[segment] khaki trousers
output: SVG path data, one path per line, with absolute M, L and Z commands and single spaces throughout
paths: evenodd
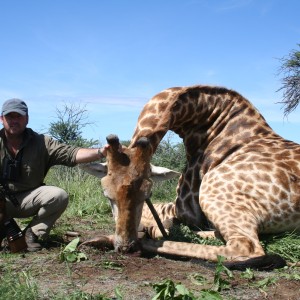
M 51 229 L 56 221 L 61 215 L 67 207 L 69 198 L 67 193 L 63 189 L 53 186 L 45 186 L 47 185 L 28 191 L 15 194 L 16 197 L 20 205 L 16 207 L 9 199 L 6 203 L 6 211 L 7 217 L 14 218 L 24 218 L 33 217 L 33 218 L 29 225 L 34 233 L 39 237 L 44 238 L 48 235 Z

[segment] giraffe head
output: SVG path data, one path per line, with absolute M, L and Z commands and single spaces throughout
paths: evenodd
M 101 181 L 105 196 L 109 199 L 111 203 L 116 224 L 114 243 L 115 250 L 127 252 L 136 248 L 137 235 L 143 206 L 145 199 L 150 197 L 152 184 L 150 177 L 150 159 L 151 155 L 149 147 L 149 143 L 147 139 L 139 139 L 134 148 L 124 148 L 120 153 L 119 139 L 115 136 L 111 135 L 106 138 L 110 146 L 107 155 L 107 174 Z
M 179 175 L 179 173 L 168 169 L 151 165 L 150 162 L 152 155 L 152 150 L 149 140 L 143 137 L 137 140 L 133 146 L 129 147 L 122 146 L 122 151 L 121 149 L 118 137 L 114 135 L 107 136 L 107 141 L 110 146 L 107 151 L 106 164 L 95 164 L 95 163 L 83 165 L 82 169 L 95 176 L 102 178 L 101 183 L 105 196 L 109 199 L 116 224 L 114 239 L 114 249 L 121 252 L 128 252 L 138 250 L 137 242 L 138 238 L 138 228 L 140 223 L 144 201 L 151 197 L 152 179 L 157 181 L 169 179 Z

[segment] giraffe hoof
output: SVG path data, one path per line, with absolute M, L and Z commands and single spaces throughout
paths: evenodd
M 271 271 L 275 269 L 283 268 L 287 265 L 285 260 L 280 256 L 276 254 L 272 254 L 268 255 L 265 255 L 253 258 L 243 261 L 230 262 L 224 263 L 224 266 L 232 270 L 238 270 L 243 271 L 249 268 L 256 270 L 263 271 Z

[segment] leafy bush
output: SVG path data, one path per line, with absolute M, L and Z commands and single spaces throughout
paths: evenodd
M 79 243 L 79 237 L 78 237 L 74 239 L 61 251 L 60 255 L 60 259 L 61 261 L 72 262 L 78 262 L 82 260 L 86 260 L 87 258 L 87 257 L 84 253 L 77 250 L 77 247 Z
M 170 132 L 161 142 L 158 147 L 154 155 L 153 154 L 152 163 L 155 165 L 157 165 L 172 169 L 176 171 L 180 172 L 184 169 L 186 160 L 186 156 L 185 152 L 184 145 L 181 141 L 181 143 L 176 143 L 172 142 L 173 138 L 173 136 Z
M 172 143 L 173 135 L 169 132 L 166 137 L 162 140 L 153 156 L 151 163 L 158 166 L 161 166 L 180 172 L 185 168 L 186 159 L 184 145 L 183 143 Z M 152 196 L 154 202 L 170 202 L 175 200 L 176 196 L 176 189 L 178 182 L 178 178 L 174 178 L 174 179 L 166 181 L 159 182 L 155 182 L 153 187 Z

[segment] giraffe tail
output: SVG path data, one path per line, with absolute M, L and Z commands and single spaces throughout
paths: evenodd
M 278 269 L 287 266 L 286 262 L 282 257 L 277 254 L 268 254 L 270 255 L 265 255 L 249 259 L 244 261 L 226 262 L 225 261 L 224 266 L 231 270 L 238 270 L 243 271 L 249 268 L 256 270 L 263 271 L 271 271 L 274 269 Z

